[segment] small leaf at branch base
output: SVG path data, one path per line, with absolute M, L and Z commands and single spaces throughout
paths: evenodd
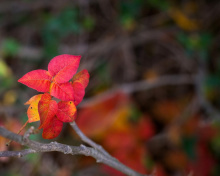
M 51 100 L 51 96 L 47 93 L 46 93 L 44 94 L 43 94 L 40 101 L 39 100 L 38 109 L 40 117 L 40 124 L 39 129 L 47 127 L 48 125 L 54 117 L 56 114 L 58 107 L 57 103 L 55 102 L 57 101 Z
M 81 71 L 74 75 L 73 80 L 72 78 L 72 82 L 80 82 L 82 84 L 84 88 L 86 88 L 89 82 L 89 78 L 90 76 L 87 70 L 85 69 Z
M 43 94 L 38 94 L 40 95 L 36 95 L 30 98 L 25 104 L 26 105 L 30 104 L 30 105 L 27 111 L 28 121 L 29 123 L 37 121 L 41 120 L 40 119 L 40 118 L 38 110 L 38 104 Z
M 53 80 L 58 83 L 64 83 L 69 81 L 73 76 L 76 72 L 78 68 L 80 61 L 81 56 L 77 56 L 65 54 L 61 55 L 60 55 L 53 58 L 48 65 L 48 69 L 49 73 L 55 78 Z
M 58 136 L 62 130 L 63 125 L 63 121 L 62 123 L 55 115 L 43 130 L 42 137 L 45 139 L 52 139 Z
M 63 122 L 71 122 L 75 120 L 76 116 L 76 106 L 75 106 L 73 101 L 60 101 L 58 104 L 58 110 L 56 115 L 58 119 L 62 121 Z
M 46 70 L 42 70 L 40 69 L 38 70 L 34 70 L 25 74 L 23 77 L 18 80 L 18 82 L 19 82 L 26 85 L 27 86 L 36 90 L 40 92 L 48 92 L 50 87 L 52 77 L 49 74 Z
M 60 83 L 62 84 L 56 83 L 52 83 L 51 85 L 51 89 L 50 91 L 51 95 L 55 97 L 64 101 L 70 101 L 74 100 L 74 93 L 73 88 L 69 82 L 65 83 Z
M 73 82 L 72 85 L 74 92 L 74 104 L 77 106 L 82 100 L 85 94 L 85 90 L 83 86 L 80 82 Z

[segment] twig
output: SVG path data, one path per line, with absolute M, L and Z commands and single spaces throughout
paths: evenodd
M 195 84 L 196 96 L 198 97 L 198 101 L 200 105 L 200 107 L 202 107 L 206 110 L 208 114 L 211 119 L 215 119 L 220 117 L 220 113 L 219 110 L 212 106 L 212 105 L 206 98 L 203 92 L 202 87 L 203 89 L 203 84 L 205 80 L 206 74 L 206 69 L 202 67 L 205 67 L 203 66 L 202 65 L 198 71 L 198 73 L 195 80 Z
M 88 49 L 84 44 L 78 45 L 80 44 L 70 46 L 66 45 L 60 45 L 59 48 L 60 53 L 77 54 L 81 55 L 79 54 L 87 53 L 86 55 L 90 57 L 90 58 L 95 56 L 95 59 L 99 58 L 97 57 L 98 55 L 107 54 L 118 48 L 129 40 L 133 46 L 139 45 L 145 43 L 146 41 L 150 41 L 155 40 L 160 41 L 162 37 L 163 39 L 164 33 L 172 32 L 176 32 L 172 29 L 167 28 L 169 29 L 158 30 L 154 30 L 154 31 L 143 29 L 145 30 L 139 31 L 135 34 L 131 36 L 125 37 L 116 36 L 112 39 L 106 38 L 108 39 L 103 39 L 102 41 L 98 41 L 90 44 L 90 46 Z M 43 48 L 41 47 L 19 46 L 18 52 L 16 56 L 17 57 L 21 59 L 25 59 L 38 60 L 43 57 Z M 0 48 L 1 51 L 4 48 Z
M 53 142 L 46 144 L 33 141 L 29 139 L 30 134 L 32 134 L 34 130 L 34 127 L 32 127 L 26 132 L 24 136 L 21 136 L 17 134 L 13 133 L 2 127 L 0 127 L 0 135 L 4 137 L 12 140 L 17 142 L 30 148 L 30 150 L 25 150 L 14 152 L 14 150 L 11 154 L 11 151 L 6 152 L 6 151 L 0 153 L 1 154 L 0 156 L 5 156 L 3 157 L 10 156 L 17 156 L 21 157 L 23 153 L 23 155 L 31 153 L 42 152 L 50 152 L 54 151 L 61 152 L 65 154 L 77 155 L 81 155 L 90 156 L 96 159 L 97 162 L 103 163 L 111 167 L 120 171 L 125 174 L 126 174 L 130 176 L 143 176 L 143 174 L 138 173 L 135 171 L 129 168 L 118 161 L 113 160 L 105 155 L 101 152 L 91 147 L 87 147 L 83 145 L 77 146 L 72 146 L 59 143 L 55 142 Z
M 19 158 L 32 153 L 36 153 L 38 151 L 31 149 L 24 149 L 26 150 L 16 151 L 0 151 L 0 157 L 19 157 Z
M 126 93 L 131 93 L 139 91 L 141 91 L 154 88 L 157 87 L 169 85 L 189 84 L 194 84 L 195 80 L 195 78 L 194 76 L 184 75 L 164 75 L 166 76 L 162 76 L 154 80 L 147 80 L 131 83 L 120 86 L 120 89 L 124 91 Z
M 88 144 L 92 147 L 99 151 L 107 157 L 116 161 L 118 161 L 118 160 L 112 157 L 107 151 L 103 149 L 103 147 L 97 144 L 86 136 L 79 128 L 76 123 L 75 121 L 74 121 L 70 123 L 71 126 L 75 131 L 82 141 Z
M 94 101 L 99 102 L 99 101 L 103 101 L 103 97 L 108 97 L 112 96 L 116 92 L 121 92 L 129 94 L 134 93 L 140 91 L 144 91 L 158 87 L 174 85 L 180 85 L 184 84 L 193 85 L 195 84 L 196 75 L 190 75 L 192 76 L 186 75 L 163 75 L 165 76 L 161 76 L 154 80 L 145 80 L 133 82 L 125 84 L 122 84 L 109 90 L 99 94 L 97 96 L 83 100 L 80 104 L 79 107 L 83 107 L 89 105 L 90 103 L 94 103 Z
M 176 125 L 180 127 L 190 118 L 199 111 L 200 106 L 199 105 L 197 96 L 196 96 L 192 98 L 191 102 L 189 102 L 189 103 L 183 111 L 180 116 L 174 119 L 174 121 L 168 126 L 172 126 Z

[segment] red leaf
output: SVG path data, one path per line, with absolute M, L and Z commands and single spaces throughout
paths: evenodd
M 51 75 L 52 76 L 54 77 L 53 80 L 58 83 L 64 83 L 69 81 L 73 76 L 76 72 L 78 68 L 80 61 L 81 56 L 77 56 L 65 54 L 54 57 L 52 60 L 51 60 L 48 66 L 48 70 Z
M 57 101 L 51 100 L 51 96 L 47 93 L 43 94 L 40 101 L 39 100 L 38 109 L 40 117 L 40 124 L 39 129 L 44 128 L 49 124 L 56 114 L 58 107 L 57 103 L 55 102 Z
M 27 86 L 36 90 L 40 92 L 48 92 L 50 87 L 52 77 L 50 76 L 46 70 L 42 70 L 40 69 L 38 70 L 34 70 L 25 74 L 23 77 L 18 80 L 18 82 L 19 82 L 26 85 Z
M 74 75 L 73 80 L 72 78 L 72 82 L 80 82 L 82 84 L 84 88 L 86 88 L 89 82 L 89 78 L 90 76 L 87 70 L 85 69 L 81 71 Z
M 74 92 L 74 104 L 77 106 L 82 100 L 85 94 L 85 89 L 81 83 L 79 82 L 73 82 L 72 85 Z
M 45 139 L 52 139 L 58 136 L 62 130 L 63 125 L 63 121 L 62 123 L 56 116 L 53 116 L 53 117 L 46 127 L 43 130 L 42 137 Z
M 29 123 L 37 121 L 41 120 L 40 119 L 40 118 L 38 110 L 38 104 L 43 94 L 38 94 L 40 95 L 36 95 L 30 98 L 25 104 L 26 105 L 30 104 L 29 109 L 28 107 L 27 114 Z
M 73 102 L 74 101 L 60 101 L 58 104 L 58 110 L 56 116 L 57 114 L 57 118 L 63 122 L 73 122 L 71 121 L 75 120 L 76 116 L 76 108 Z
M 70 101 L 74 100 L 74 92 L 73 88 L 69 82 L 65 83 L 60 83 L 62 84 L 56 83 L 52 83 L 51 85 L 51 89 L 50 91 L 51 95 L 55 97 L 64 101 Z

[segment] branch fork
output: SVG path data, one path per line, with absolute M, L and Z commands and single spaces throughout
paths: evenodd
M 107 151 L 103 149 L 103 147 L 97 144 L 93 141 L 84 135 L 75 122 L 71 122 L 70 124 L 71 126 L 80 137 L 82 141 L 91 146 L 92 147 L 88 147 L 82 144 L 79 146 L 72 146 L 63 144 L 56 142 L 51 142 L 47 144 L 34 141 L 29 139 L 30 135 L 34 133 L 35 131 L 34 127 L 32 126 L 27 130 L 23 136 L 14 133 L 9 131 L 3 127 L 0 127 L 0 136 L 10 139 L 21 144 L 30 148 L 19 151 L 0 151 L 0 157 L 19 157 L 19 158 L 32 153 L 36 153 L 49 152 L 55 151 L 65 153 L 63 154 L 79 155 L 90 156 L 97 160 L 96 161 L 96 162 L 105 164 L 115 169 L 120 171 L 125 174 L 131 176 L 144 176 L 144 175 L 137 172 L 128 167 L 121 163 L 115 158 L 110 155 Z

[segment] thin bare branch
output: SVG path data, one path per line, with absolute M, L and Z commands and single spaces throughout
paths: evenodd
M 37 153 L 37 151 L 32 149 L 24 149 L 26 150 L 14 151 L 0 151 L 0 157 L 19 157 L 19 158 L 32 153 Z
M 98 41 L 94 43 L 89 44 L 90 47 L 85 47 L 85 44 L 79 44 L 70 46 L 68 45 L 62 45 L 62 43 L 59 47 L 59 52 L 62 53 L 77 54 L 81 55 L 83 54 L 85 59 L 85 54 L 83 53 L 88 53 L 86 54 L 90 59 L 95 56 L 95 59 L 99 58 L 97 57 L 98 55 L 107 54 L 118 48 L 123 45 L 129 40 L 132 46 L 134 46 L 142 44 L 146 42 L 149 42 L 153 40 L 160 41 L 161 39 L 164 35 L 164 33 L 171 32 L 176 32 L 172 29 L 167 28 L 169 29 L 157 30 L 153 31 L 144 29 L 146 30 L 139 31 L 135 34 L 131 36 L 124 37 L 116 36 L 114 38 L 110 39 L 108 38 L 101 41 Z M 21 46 L 20 46 L 18 50 L 18 52 L 16 56 L 21 59 L 25 59 L 38 60 L 43 57 L 43 48 L 39 47 Z M 2 49 L 4 48 L 0 48 L 0 52 Z
M 76 146 L 72 146 L 59 143 L 55 142 L 47 143 L 49 144 L 41 143 L 37 142 L 29 139 L 30 133 L 31 135 L 34 131 L 34 127 L 32 127 L 26 132 L 24 136 L 23 136 L 13 133 L 2 127 L 0 127 L 0 135 L 4 137 L 12 140 L 17 142 L 30 148 L 26 150 L 20 151 L 20 155 L 18 150 L 18 153 L 9 151 L 7 152 L 5 151 L 0 153 L 1 154 L 0 156 L 5 156 L 3 157 L 10 156 L 17 156 L 21 157 L 23 153 L 25 155 L 26 154 L 40 152 L 50 152 L 54 151 L 61 152 L 65 154 L 78 155 L 92 156 L 97 162 L 103 163 L 122 172 L 122 173 L 126 174 L 130 176 L 142 176 L 142 174 L 138 173 L 135 171 L 124 165 L 118 161 L 112 159 L 108 157 L 98 150 L 91 147 L 88 147 L 84 145 Z
M 156 79 L 152 80 L 144 80 L 128 83 L 117 86 L 109 90 L 99 94 L 97 96 L 89 98 L 84 100 L 80 103 L 79 107 L 83 107 L 95 102 L 103 101 L 103 98 L 112 96 L 116 92 L 121 92 L 129 94 L 134 93 L 140 91 L 146 91 L 146 90 L 164 86 L 176 85 L 180 85 L 185 84 L 192 85 L 196 84 L 196 75 L 190 75 L 192 76 L 186 75 L 163 75 L 165 76 L 161 76 Z
M 118 160 L 114 158 L 105 150 L 104 150 L 102 146 L 97 144 L 86 136 L 79 128 L 76 123 L 75 121 L 74 121 L 70 123 L 71 126 L 75 131 L 82 141 L 94 148 L 99 151 L 107 157 L 116 161 L 118 161 Z

